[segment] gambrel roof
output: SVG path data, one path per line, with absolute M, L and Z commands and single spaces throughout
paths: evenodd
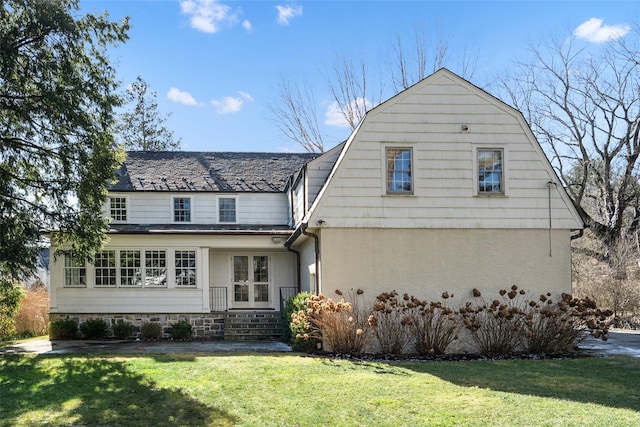
M 110 187 L 110 191 L 164 191 L 208 192 L 282 192 L 285 188 L 287 179 L 305 164 L 320 155 L 313 153 L 261 153 L 239 152 L 187 152 L 177 151 L 165 152 L 136 151 L 127 153 L 127 158 L 118 171 L 118 181 Z

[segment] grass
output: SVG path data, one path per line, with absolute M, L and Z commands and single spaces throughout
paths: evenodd
M 126 357 L 99 355 L 17 355 L 0 358 L 0 426 L 60 425 L 123 426 L 407 426 L 582 426 L 619 426 L 640 425 L 640 360 L 631 358 L 550 360 L 407 363 L 357 362 L 292 354 L 272 355 L 237 355 L 168 354 L 156 356 Z

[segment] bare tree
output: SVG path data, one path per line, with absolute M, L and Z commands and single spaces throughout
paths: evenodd
M 319 128 L 315 97 L 312 89 L 307 85 L 301 85 L 291 81 L 285 77 L 281 77 L 279 84 L 280 103 L 271 105 L 270 108 L 273 121 L 287 138 L 297 143 L 301 146 L 308 152 L 324 152 L 324 147 L 323 136 Z
M 637 54 L 628 45 L 611 41 L 600 46 L 580 45 L 576 39 L 571 37 L 554 41 L 546 46 L 532 48 L 532 60 L 520 63 L 516 71 L 504 81 L 503 86 L 514 105 L 524 113 L 536 136 L 550 155 L 553 164 L 579 211 L 594 234 L 603 242 L 606 259 L 610 251 L 623 239 L 637 232 L 640 219 L 640 187 L 638 183 L 638 157 L 640 153 L 640 66 Z

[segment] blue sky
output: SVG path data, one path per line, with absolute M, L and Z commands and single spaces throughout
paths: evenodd
M 139 74 L 156 93 L 161 113 L 172 113 L 167 125 L 182 141 L 182 149 L 190 151 L 302 151 L 301 147 L 286 138 L 272 121 L 269 106 L 278 102 L 278 83 L 283 78 L 311 87 L 315 94 L 318 114 L 327 149 L 348 137 L 349 128 L 334 123 L 326 112 L 331 111 L 332 99 L 326 80 L 337 56 L 346 56 L 366 63 L 372 86 L 383 88 L 384 100 L 394 94 L 388 71 L 392 60 L 393 44 L 398 37 L 408 49 L 417 34 L 446 41 L 448 45 L 446 66 L 459 74 L 463 58 L 478 58 L 474 73 L 469 80 L 483 88 L 517 60 L 524 57 L 529 44 L 540 42 L 550 35 L 574 35 L 587 43 L 599 44 L 610 38 L 624 37 L 640 16 L 640 2 L 634 1 L 408 1 L 299 1 L 295 2 L 207 0 L 81 0 L 80 5 L 85 12 L 108 11 L 112 19 L 130 16 L 130 40 L 111 52 L 123 85 L 131 84 Z

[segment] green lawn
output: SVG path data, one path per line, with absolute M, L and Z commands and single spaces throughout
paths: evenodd
M 235 355 L 170 354 L 151 357 L 124 357 L 100 355 L 6 356 L 0 359 L 0 426 L 62 425 L 85 426 L 203 426 L 207 425 L 284 426 L 565 426 L 623 426 L 640 425 L 640 360 L 629 358 L 597 359 L 404 363 L 357 362 L 292 354 L 272 355 Z

